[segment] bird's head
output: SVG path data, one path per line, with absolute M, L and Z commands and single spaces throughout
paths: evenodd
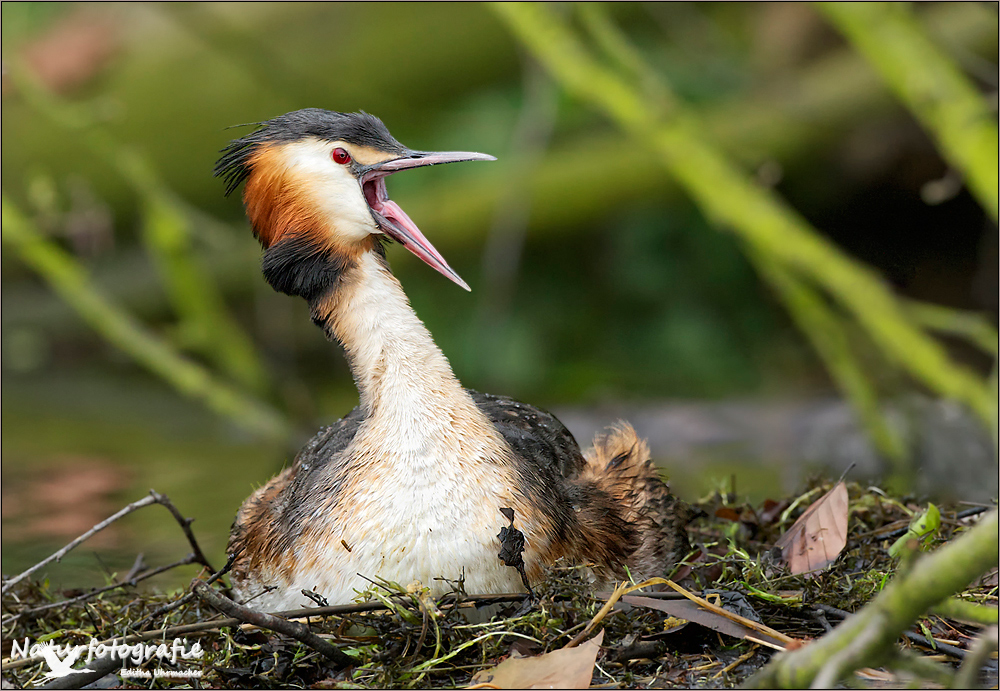
M 397 204 L 388 198 L 385 178 L 398 171 L 450 162 L 495 159 L 487 154 L 468 152 L 424 152 L 411 150 L 398 142 L 379 119 L 366 113 L 342 113 L 312 108 L 291 112 L 262 123 L 255 132 L 227 144 L 215 167 L 215 175 L 225 178 L 227 196 L 245 181 L 244 204 L 256 237 L 265 249 L 264 273 L 276 289 L 310 299 L 352 260 L 379 245 L 380 235 L 394 239 L 441 273 L 465 289 L 470 289 Z

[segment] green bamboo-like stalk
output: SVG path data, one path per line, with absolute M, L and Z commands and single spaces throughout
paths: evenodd
M 885 354 L 938 393 L 964 402 L 992 428 L 993 404 L 990 393 L 975 374 L 950 360 L 943 348 L 913 324 L 894 295 L 876 273 L 848 257 L 813 228 L 773 192 L 759 187 L 705 139 L 695 118 L 679 106 L 661 119 L 648 107 L 643 94 L 596 61 L 559 16 L 541 4 L 492 3 L 495 12 L 565 89 L 602 110 L 622 129 L 649 147 L 710 219 L 736 233 L 759 252 L 824 288 L 858 320 Z
M 202 354 L 242 385 L 260 393 L 268 388 L 268 377 L 250 340 L 228 312 L 215 281 L 199 264 L 191 246 L 191 225 L 180 204 L 141 155 L 115 141 L 109 133 L 93 124 L 77 107 L 63 101 L 47 90 L 22 67 L 15 64 L 9 71 L 21 95 L 39 114 L 58 126 L 78 133 L 80 142 L 111 165 L 133 189 L 142 202 L 144 221 L 142 228 L 144 241 L 179 319 L 184 345 Z M 206 168 L 205 175 L 208 182 L 209 174 Z
M 650 106 L 663 113 L 675 105 L 676 99 L 658 75 L 611 20 L 604 3 L 598 2 L 580 2 L 575 5 L 583 25 L 594 41 L 607 56 L 616 63 L 621 71 L 631 76 L 650 100 Z
M 186 359 L 94 289 L 89 276 L 74 258 L 41 234 L 30 220 L 4 195 L 2 201 L 3 242 L 44 279 L 59 296 L 68 303 L 105 339 L 185 395 L 200 401 L 213 411 L 233 420 L 256 436 L 273 439 L 285 439 L 289 432 L 289 426 L 282 416 L 266 405 L 216 379 L 203 367 Z
M 877 449 L 893 463 L 898 481 L 909 482 L 905 460 L 907 450 L 901 438 L 888 424 L 881 410 L 875 389 L 851 349 L 847 334 L 841 319 L 812 288 L 782 265 L 759 253 L 753 253 L 752 258 L 757 269 L 778 292 L 793 318 L 807 336 L 832 377 L 848 399 Z
M 877 449 L 894 464 L 898 479 L 904 482 L 907 477 L 905 462 L 906 449 L 901 439 L 888 424 L 879 407 L 877 393 L 852 350 L 841 320 L 807 284 L 766 255 L 751 249 L 750 258 L 764 280 L 770 284 L 820 357 L 834 381 L 851 403 Z M 669 88 L 613 22 L 602 3 L 590 2 L 577 5 L 584 26 L 603 52 L 634 79 L 637 86 L 650 97 L 651 106 L 663 114 L 677 103 Z
M 972 193 L 994 221 L 1000 220 L 1000 165 L 998 161 L 998 132 L 995 114 L 990 111 L 985 100 L 949 57 L 931 40 L 907 3 L 865 2 L 818 2 L 819 9 L 848 39 L 878 72 L 885 82 L 907 106 L 936 140 L 945 158 L 963 174 Z
M 940 602 L 933 608 L 933 612 L 940 616 L 983 625 L 983 626 L 996 625 L 1000 622 L 1000 614 L 997 607 L 990 605 L 984 605 L 972 602 L 955 597 L 951 597 Z
M 863 114 L 880 113 L 891 106 L 891 97 L 856 52 L 846 47 L 833 50 L 796 70 L 726 102 L 712 104 L 700 113 L 704 129 L 715 143 L 740 163 L 751 166 L 761 163 L 762 155 L 785 163 L 824 143 Z M 605 131 L 555 143 L 538 166 L 526 174 L 525 187 L 531 190 L 532 226 L 537 232 L 567 233 L 617 199 L 655 194 L 664 201 L 679 194 L 675 184 L 654 156 L 638 142 L 622 138 L 617 131 Z M 497 191 L 503 183 L 501 169 L 485 166 L 461 177 L 425 187 L 420 193 L 392 192 L 409 214 L 432 233 L 447 255 L 449 247 L 477 242 L 475 229 L 488 227 L 497 203 Z M 989 41 L 989 28 L 984 28 L 982 18 L 990 11 L 979 5 L 943 3 L 926 8 L 927 23 L 946 41 L 979 48 Z M 104 276 L 94 276 L 121 305 L 135 306 L 134 295 L 147 294 L 148 286 L 130 281 L 108 284 Z M 232 257 L 215 256 L 212 278 L 218 283 L 233 281 Z M 72 327 L 73 322 L 54 310 L 46 312 L 45 329 L 56 330 Z M 41 315 L 24 313 L 25 305 L 8 305 L 9 315 L 24 323 L 40 323 Z M 410 260 L 405 253 L 393 259 L 400 264 Z M 152 309 L 155 305 L 150 301 L 135 309 Z
M 171 302 L 179 316 L 180 344 L 207 356 L 219 368 L 242 385 L 258 393 L 265 393 L 269 387 L 269 378 L 250 339 L 230 314 L 215 281 L 196 259 L 189 241 L 191 224 L 178 205 L 169 202 L 165 194 L 146 195 L 143 201 L 143 236 L 165 285 Z
M 974 345 L 982 351 L 995 357 L 998 353 L 998 332 L 983 315 L 972 311 L 962 310 L 911 300 L 905 305 L 913 320 L 929 329 L 961 338 Z

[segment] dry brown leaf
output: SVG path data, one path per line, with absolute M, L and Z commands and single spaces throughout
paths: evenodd
M 720 507 L 715 512 L 716 517 L 736 522 L 740 521 L 740 513 L 729 507 Z
M 719 632 L 741 639 L 750 638 L 769 647 L 780 650 L 784 649 L 786 644 L 784 640 L 775 638 L 760 630 L 759 626 L 747 626 L 731 617 L 727 617 L 702 607 L 690 600 L 667 600 L 629 595 L 621 598 L 622 602 L 635 606 L 645 607 L 662 611 L 672 616 L 696 623 Z M 741 619 L 738 615 L 732 615 Z
M 574 648 L 563 648 L 536 657 L 516 658 L 509 658 L 493 668 L 479 672 L 472 679 L 472 685 L 483 689 L 488 685 L 494 688 L 509 689 L 586 689 L 590 687 L 597 655 L 604 637 L 603 629 L 597 636 Z
M 848 494 L 845 483 L 841 481 L 822 497 L 811 504 L 787 532 L 775 544 L 782 549 L 782 557 L 789 566 L 792 574 L 803 574 L 823 569 L 835 560 L 846 545 L 848 517 Z

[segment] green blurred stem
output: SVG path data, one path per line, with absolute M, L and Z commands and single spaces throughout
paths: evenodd
M 217 380 L 204 368 L 184 358 L 96 291 L 88 275 L 75 259 L 52 242 L 43 237 L 31 221 L 4 195 L 2 201 L 3 242 L 17 253 L 18 257 L 34 270 L 104 338 L 185 395 L 202 402 L 217 413 L 230 418 L 256 436 L 273 439 L 284 439 L 289 433 L 288 424 L 279 414 L 267 406 Z
M 144 236 L 161 275 L 165 280 L 171 302 L 180 317 L 180 344 L 202 353 L 240 384 L 258 393 L 266 392 L 269 385 L 268 378 L 252 343 L 242 329 L 230 315 L 214 279 L 201 267 L 192 253 L 189 241 L 190 224 L 177 205 L 169 203 L 162 195 L 145 197 L 143 228 Z
M 740 164 L 752 169 L 766 159 L 787 164 L 827 144 L 863 118 L 880 117 L 897 105 L 863 60 L 847 47 L 833 50 L 790 73 L 783 73 L 756 88 L 722 103 L 714 103 L 699 114 L 710 137 Z M 524 185 L 530 193 L 532 231 L 564 237 L 607 210 L 609 204 L 656 195 L 665 202 L 679 194 L 676 184 L 642 142 L 622 137 L 618 131 L 606 130 L 554 142 L 536 168 L 526 171 Z M 488 229 L 496 212 L 498 192 L 507 184 L 504 167 L 484 166 L 455 179 L 429 186 L 418 193 L 399 189 L 397 202 L 414 218 L 433 229 L 435 244 L 447 254 L 450 248 L 477 242 L 476 229 Z M 961 44 L 978 51 L 996 40 L 988 25 L 990 10 L 981 4 L 941 3 L 926 8 L 928 26 L 942 42 Z M 139 282 L 110 271 L 94 277 L 116 302 L 147 314 L 162 311 L 160 298 L 144 275 Z M 54 304 L 38 310 L 38 297 L 28 285 L 15 288 L 26 298 L 7 306 L 9 320 L 29 324 L 40 324 L 53 334 L 78 324 Z M 218 253 L 211 257 L 213 280 L 225 286 L 244 281 L 250 246 L 241 245 L 240 254 Z M 132 260 L 110 256 L 107 266 L 120 268 Z M 406 252 L 393 260 L 401 264 L 412 260 Z
M 613 22 L 608 13 L 606 5 L 601 2 L 577 2 L 576 8 L 584 27 L 607 57 L 614 61 L 622 72 L 629 73 L 650 100 L 650 106 L 663 114 L 675 105 L 675 98 L 657 74 L 648 64 Z
M 961 338 L 971 343 L 986 353 L 997 356 L 998 352 L 998 332 L 982 315 L 975 312 L 957 309 L 916 301 L 908 301 L 906 307 L 912 318 L 921 325 L 929 329 Z
M 13 65 L 9 72 L 21 96 L 41 115 L 58 126 L 78 134 L 80 142 L 111 165 L 133 189 L 140 198 L 143 210 L 143 238 L 180 323 L 181 345 L 201 353 L 240 384 L 259 393 L 265 392 L 269 385 L 268 377 L 249 338 L 227 310 L 215 280 L 198 262 L 191 247 L 191 224 L 181 204 L 140 154 L 114 140 L 110 134 L 95 125 L 77 106 L 63 101 L 48 91 L 22 66 Z
M 937 615 L 966 622 L 984 625 L 997 625 L 1000 620 L 998 616 L 998 608 L 994 606 L 982 605 L 954 597 L 950 597 L 937 604 L 932 610 Z
M 738 163 L 756 168 L 766 159 L 786 164 L 830 143 L 863 119 L 882 116 L 897 106 L 867 64 L 854 51 L 843 47 L 727 101 L 712 104 L 699 114 L 704 132 Z M 609 204 L 655 194 L 668 199 L 677 195 L 676 183 L 665 172 L 660 161 L 644 140 L 629 140 L 612 131 L 556 142 L 536 171 L 529 173 L 527 183 L 532 191 L 532 231 L 570 233 L 597 214 L 605 213 Z M 468 241 L 470 228 L 487 226 L 496 205 L 496 190 L 502 183 L 500 167 L 483 167 L 462 178 L 412 196 L 400 191 L 397 200 L 412 217 L 435 229 L 435 243 Z M 977 50 L 994 45 L 996 32 L 988 27 L 996 19 L 985 6 L 966 3 L 939 3 L 927 8 L 928 21 L 941 40 L 967 45 Z
M 945 158 L 964 176 L 971 191 L 995 222 L 1000 220 L 1000 206 L 998 150 L 998 132 L 995 113 L 990 112 L 985 100 L 949 57 L 930 39 L 908 3 L 858 2 L 824 2 L 818 4 L 819 9 L 848 39 L 879 73 L 885 82 L 907 106 L 937 141 Z
M 905 482 L 909 479 L 905 457 L 906 449 L 900 436 L 891 429 L 880 409 L 876 391 L 851 349 L 844 326 L 834 312 L 815 291 L 781 265 L 751 247 L 748 255 L 762 277 L 770 284 L 785 305 L 793 319 L 811 342 L 834 381 L 850 402 L 879 452 L 893 464 L 898 481 Z M 654 108 L 664 113 L 676 103 L 668 87 L 630 44 L 628 39 L 612 21 L 603 2 L 577 3 L 578 11 L 586 29 L 601 48 L 623 70 L 633 75 Z
M 809 339 L 831 376 L 849 400 L 878 450 L 892 462 L 899 481 L 909 480 L 905 463 L 906 449 L 901 437 L 889 426 L 880 408 L 875 389 L 851 349 L 845 327 L 838 316 L 814 290 L 783 266 L 759 252 L 751 252 L 751 257 L 758 270 L 779 294 L 794 320 Z
M 913 324 L 898 301 L 876 273 L 845 255 L 773 192 L 759 187 L 704 138 L 696 118 L 679 107 L 662 120 L 651 111 L 643 95 L 596 61 L 561 19 L 545 5 L 521 3 L 492 3 L 495 12 L 538 59 L 569 92 L 601 109 L 620 127 L 657 154 L 662 163 L 711 220 L 735 232 L 760 253 L 819 284 L 847 308 L 889 357 L 940 395 L 963 401 L 991 428 L 994 406 L 990 392 L 975 374 L 951 361 L 942 347 Z

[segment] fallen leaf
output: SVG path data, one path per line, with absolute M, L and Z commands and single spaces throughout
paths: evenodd
M 763 507 L 759 515 L 762 523 L 768 525 L 775 522 L 782 512 L 789 506 L 789 502 L 785 500 L 778 502 L 769 499 L 764 502 Z
M 848 516 L 848 494 L 845 483 L 841 481 L 819 499 L 812 503 L 793 525 L 777 542 L 776 546 L 782 549 L 782 558 L 788 564 L 792 574 L 803 574 L 817 571 L 827 566 L 835 560 L 846 545 Z
M 485 688 L 518 689 L 586 689 L 590 687 L 595 663 L 604 635 L 603 629 L 597 636 L 574 648 L 563 648 L 535 657 L 509 658 L 493 668 L 479 672 L 472 678 L 472 687 Z
M 742 639 L 751 638 L 769 647 L 780 650 L 785 648 L 786 642 L 743 624 L 734 619 L 703 608 L 696 603 L 686 599 L 680 600 L 669 600 L 628 595 L 621 598 L 622 602 L 635 606 L 646 607 L 664 612 L 674 617 L 695 623 L 727 635 Z
M 716 517 L 736 522 L 740 520 L 740 514 L 732 508 L 726 507 L 719 507 L 715 512 Z
M 762 622 L 760 616 L 749 602 L 744 594 L 738 591 L 717 589 L 706 589 L 702 591 L 702 596 L 705 600 L 717 605 L 729 612 L 737 614 L 742 617 L 758 623 Z

